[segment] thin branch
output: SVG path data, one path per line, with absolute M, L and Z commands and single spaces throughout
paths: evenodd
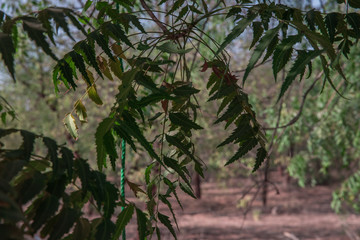
M 167 29 L 159 20 L 154 14 L 151 9 L 147 6 L 144 0 L 140 0 L 142 6 L 147 12 L 154 22 L 161 28 L 164 33 L 167 33 L 168 31 Z
M 306 99 L 311 90 L 313 89 L 315 85 L 321 77 L 323 73 L 323 71 L 321 71 L 316 77 L 315 81 L 312 84 L 307 90 L 303 96 L 299 111 L 298 111 L 297 115 L 286 124 L 281 126 L 265 128 L 262 129 L 267 130 L 275 130 L 281 128 L 285 128 L 294 124 L 298 121 L 302 113 L 305 102 Z

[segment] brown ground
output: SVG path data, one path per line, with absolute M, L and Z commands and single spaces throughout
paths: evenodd
M 274 190 L 269 193 L 268 207 L 264 210 L 259 195 L 253 203 L 253 207 L 248 213 L 244 222 L 244 210 L 239 205 L 239 201 L 246 187 L 236 187 L 240 184 L 234 183 L 230 184 L 226 187 L 221 187 L 215 183 L 203 183 L 202 187 L 203 195 L 201 200 L 195 200 L 185 195 L 180 195 L 185 210 L 180 209 L 174 201 L 174 205 L 180 231 L 178 235 L 178 240 L 227 240 L 244 239 L 257 240 L 261 239 L 320 240 L 355 240 L 360 233 L 360 216 L 353 214 L 342 216 L 336 215 L 330 207 L 331 195 L 334 187 L 322 186 L 303 188 L 278 185 L 280 192 L 278 196 Z M 134 219 L 127 227 L 127 240 L 137 240 L 136 223 Z M 162 239 L 173 239 L 166 229 L 162 229 Z M 160 212 L 166 212 L 164 207 Z

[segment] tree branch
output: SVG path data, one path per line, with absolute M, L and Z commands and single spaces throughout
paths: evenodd
M 147 12 L 154 22 L 161 28 L 164 33 L 167 33 L 168 31 L 168 30 L 159 20 L 154 14 L 151 9 L 147 6 L 144 0 L 140 0 L 142 6 Z
M 307 96 L 314 87 L 315 85 L 321 77 L 323 73 L 323 71 L 321 71 L 316 77 L 315 81 L 312 84 L 307 90 L 303 96 L 300 108 L 296 116 L 287 123 L 287 124 L 280 126 L 265 128 L 262 129 L 267 130 L 276 130 L 280 128 L 285 128 L 292 125 L 298 121 L 302 113 L 306 98 L 307 98 Z

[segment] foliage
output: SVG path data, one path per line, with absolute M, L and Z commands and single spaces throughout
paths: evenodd
M 140 0 L 141 6 L 130 1 L 117 0 L 111 3 L 100 1 L 87 1 L 83 15 L 68 8 L 51 7 L 14 18 L 1 11 L 0 51 L 4 63 L 12 77 L 16 79 L 14 58 L 17 47 L 19 30 L 56 62 L 53 72 L 53 81 L 56 94 L 68 90 L 79 91 L 81 78 L 86 83 L 85 92 L 76 102 L 72 111 L 66 114 L 64 124 L 73 138 L 77 139 L 79 135 L 75 117 L 75 112 L 81 124 L 86 122 L 88 114 L 82 100 L 87 97 L 100 107 L 103 103 L 98 93 L 99 78 L 120 83 L 109 115 L 99 123 L 95 136 L 98 170 L 103 170 L 109 158 L 112 166 L 117 157 L 117 144 L 121 138 L 136 152 L 145 151 L 149 160 L 145 175 L 145 187 L 126 181 L 136 195 L 144 193 L 146 200 L 146 213 L 133 203 L 119 202 L 116 188 L 106 180 L 105 175 L 98 171 L 91 170 L 85 161 L 79 158 L 74 160 L 71 151 L 62 146 L 58 146 L 54 140 L 21 130 L 10 129 L 2 131 L 2 137 L 19 131 L 23 138 L 23 143 L 18 150 L 3 150 L 2 164 L 10 164 L 3 173 L 5 210 L 3 218 L 18 232 L 22 230 L 16 228 L 16 223 L 22 221 L 26 233 L 33 234 L 40 229 L 43 237 L 49 235 L 49 239 L 61 238 L 75 224 L 74 232 L 66 238 L 75 238 L 93 236 L 97 239 L 117 239 L 136 211 L 140 239 L 159 231 L 158 223 L 162 223 L 176 239 L 176 234 L 169 217 L 159 212 L 156 205 L 162 202 L 173 212 L 168 198 L 173 197 L 179 201 L 176 193 L 177 187 L 194 198 L 190 182 L 191 168 L 203 177 L 204 162 L 197 156 L 192 136 L 194 131 L 204 129 L 197 121 L 198 110 L 202 108 L 197 101 L 197 95 L 202 89 L 195 88 L 192 79 L 192 67 L 188 67 L 188 59 L 195 54 L 203 55 L 194 42 L 206 48 L 212 54 L 211 58 L 204 57 L 201 72 L 211 71 L 206 87 L 209 92 L 208 101 L 216 101 L 220 103 L 214 124 L 222 124 L 225 130 L 231 129 L 232 133 L 217 146 L 235 145 L 237 150 L 227 161 L 225 165 L 233 164 L 254 148 L 257 152 L 253 170 L 257 170 L 268 157 L 266 138 L 243 86 L 249 75 L 258 64 L 273 58 L 272 67 L 275 81 L 279 72 L 291 67 L 283 81 L 277 100 L 282 99 L 297 78 L 301 82 L 307 68 L 309 79 L 312 75 L 312 66 L 315 59 L 320 61 L 324 76 L 322 88 L 328 83 L 338 93 L 330 74 L 335 71 L 346 80 L 340 63 L 341 55 L 348 57 L 351 47 L 360 37 L 360 18 L 357 12 L 323 14 L 316 10 L 306 12 L 281 4 L 254 3 L 250 1 L 240 1 L 227 7 L 223 1 L 216 3 L 210 10 L 205 2 L 177 0 L 163 15 L 175 19 L 172 24 L 160 21 L 144 0 Z M 253 41 L 250 47 L 255 47 L 240 85 L 237 77 L 231 72 L 229 55 L 224 49 L 238 38 L 249 26 L 253 26 Z M 196 25 L 209 20 L 216 15 L 222 15 L 235 20 L 235 26 L 220 45 Z M 51 48 L 51 44 L 56 45 L 55 30 L 60 29 L 76 42 L 63 57 L 58 57 Z M 81 216 L 78 206 L 82 207 L 91 194 L 102 217 L 90 222 Z M 49 155 L 41 159 L 44 166 L 38 170 L 31 160 L 35 138 L 42 138 Z M 149 122 L 156 123 L 160 126 L 154 139 L 147 138 L 146 132 L 151 127 Z M 64 190 L 72 185 L 76 186 L 77 177 L 82 185 L 76 196 Z M 72 34 L 73 26 L 82 32 L 85 38 L 77 42 Z M 114 224 L 111 219 L 117 205 L 125 206 Z M 30 190 L 30 194 L 19 197 L 19 183 Z M 23 214 L 20 206 L 34 198 L 28 210 Z M 91 6 L 97 17 L 86 16 L 86 12 Z M 209 46 L 202 36 L 208 38 L 216 48 Z M 143 19 L 152 21 L 154 25 L 142 23 Z M 358 7 L 353 1 L 350 7 Z M 67 223 L 55 228 L 60 222 Z M 153 31 L 155 25 L 161 30 Z M 152 191 L 156 185 L 156 192 Z

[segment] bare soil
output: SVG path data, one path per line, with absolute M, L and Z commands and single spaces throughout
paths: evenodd
M 245 202 L 240 200 L 248 184 L 239 179 L 228 183 L 225 188 L 216 183 L 202 183 L 202 199 L 195 200 L 184 194 L 179 194 L 184 210 L 179 207 L 175 201 L 172 202 L 180 231 L 176 232 L 179 240 L 233 240 L 238 239 L 263 240 L 267 239 L 296 240 L 358 240 L 360 235 L 360 216 L 355 214 L 339 215 L 335 214 L 330 205 L 332 198 L 332 192 L 337 186 L 321 186 L 302 188 L 292 185 L 285 186 L 281 184 L 276 184 L 281 194 L 276 194 L 274 188 L 270 186 L 267 207 L 263 208 L 260 193 L 252 203 L 252 207 L 245 216 L 244 213 L 246 204 L 250 203 L 257 190 L 254 188 L 246 198 Z M 128 240 L 138 240 L 136 220 L 132 220 L 126 228 Z M 162 227 L 162 239 L 173 239 L 172 235 Z M 160 208 L 160 212 L 169 214 L 165 206 Z

